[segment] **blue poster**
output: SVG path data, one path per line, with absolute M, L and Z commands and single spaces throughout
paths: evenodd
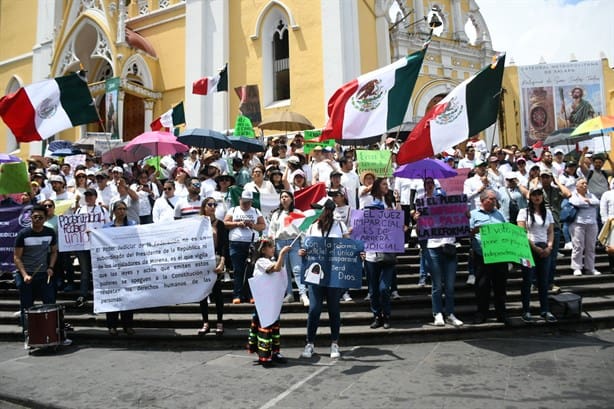
M 12 205 L 8 206 L 0 206 L 0 271 L 13 271 L 15 268 L 13 257 L 15 241 L 18 232 L 22 229 L 30 226 L 30 217 L 32 206 Z
M 362 284 L 362 261 L 360 254 L 364 248 L 363 243 L 351 239 L 340 238 L 306 237 L 303 242 L 302 247 L 306 250 L 307 254 L 303 259 L 303 268 L 302 283 L 322 286 L 326 287 L 345 288 L 361 288 Z

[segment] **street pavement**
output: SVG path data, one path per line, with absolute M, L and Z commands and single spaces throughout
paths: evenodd
M 342 347 L 342 359 L 330 360 L 327 345 L 316 345 L 317 355 L 308 360 L 298 358 L 302 349 L 294 348 L 283 350 L 290 362 L 268 369 L 254 364 L 255 357 L 241 350 L 207 350 L 206 345 L 200 350 L 158 350 L 126 343 L 124 348 L 81 347 L 73 345 L 54 353 L 38 351 L 30 355 L 19 343 L 0 343 L 0 408 L 224 408 L 319 408 L 489 408 L 605 408 L 614 406 L 614 330 L 602 330 L 594 333 L 563 333 L 530 337 L 509 335 L 503 338 L 497 338 L 391 345 Z

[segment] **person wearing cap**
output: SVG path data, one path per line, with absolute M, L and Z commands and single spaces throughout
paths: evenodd
M 558 178 L 559 182 L 564 186 L 573 194 L 576 190 L 576 183 L 579 178 L 577 170 L 578 170 L 577 162 L 571 160 L 567 162 L 566 161 L 564 170 L 560 177 Z M 563 222 L 561 225 L 562 232 L 565 244 L 563 248 L 567 250 L 572 250 L 571 237 L 569 231 L 569 223 Z
M 189 154 L 188 158 L 184 162 L 184 166 L 188 172 L 191 177 L 197 177 L 200 171 L 201 163 L 198 153 L 198 149 L 193 147 L 189 150 Z
M 359 189 L 359 208 L 362 209 L 371 205 L 373 201 L 373 196 L 372 198 L 371 192 L 373 185 L 376 179 L 376 175 L 373 171 L 365 170 L 367 171 L 362 171 L 359 177 L 360 183 L 361 185 Z
M 576 217 L 569 227 L 572 243 L 571 266 L 574 276 L 581 276 L 584 272 L 589 274 L 598 275 L 602 274 L 595 267 L 595 246 L 598 230 L 597 221 L 597 216 L 600 203 L 598 198 L 592 193 L 588 191 L 588 182 L 584 179 L 579 179 L 576 184 L 576 192 L 569 197 L 569 202 L 576 207 L 577 211 Z
M 219 175 L 215 178 L 216 186 L 215 190 L 209 196 L 215 198 L 217 204 L 215 213 L 215 217 L 220 220 L 223 220 L 228 210 L 231 206 L 230 187 L 235 185 L 235 179 L 232 175 L 226 174 L 228 175 Z M 228 265 L 230 266 L 230 258 L 227 256 Z M 202 195 L 202 188 L 201 190 L 201 197 Z
M 65 181 L 62 175 L 51 175 L 48 180 L 51 185 L 53 191 L 50 198 L 56 202 L 59 200 L 73 200 L 74 194 L 65 189 Z
M 495 189 L 497 189 L 502 186 L 505 186 L 505 182 L 503 174 L 499 169 L 499 159 L 494 154 L 488 158 L 487 176 L 489 180 L 490 186 Z
M 110 221 L 109 214 L 106 207 L 97 202 L 98 194 L 96 189 L 90 188 L 84 192 L 85 200 L 85 205 L 76 207 L 75 215 L 87 215 L 88 219 L 86 226 L 86 232 L 99 228 Z M 87 301 L 89 290 L 92 270 L 91 263 L 91 255 L 89 250 L 81 250 L 75 252 L 79 262 L 80 276 L 80 294 L 76 301 L 78 307 L 84 306 Z
M 64 177 L 66 184 L 67 188 L 75 185 L 75 181 L 72 173 L 71 164 L 67 162 L 65 162 L 61 164 L 60 168 L 60 172 L 59 174 Z
M 556 148 L 553 152 L 553 157 L 554 159 L 552 163 L 553 169 L 553 174 L 558 177 L 559 177 L 563 174 L 565 167 L 564 155 L 564 151 L 560 148 Z
M 322 148 L 318 146 L 313 150 L 314 156 L 314 161 L 312 165 L 312 179 L 314 184 L 318 182 L 324 182 L 327 186 L 330 182 L 330 175 L 334 170 L 338 170 L 337 165 L 333 157 L 334 149 L 331 147 Z
M 160 195 L 158 185 L 150 181 L 148 172 L 143 170 L 138 174 L 135 182 L 129 188 L 138 195 L 139 201 L 138 199 L 139 208 L 138 212 L 139 218 L 139 224 L 148 224 L 153 223 L 152 212 L 155 201 Z
M 175 214 L 175 207 L 179 199 L 179 197 L 175 195 L 175 182 L 166 180 L 163 185 L 163 193 L 159 198 L 155 200 L 152 210 L 152 219 L 153 223 L 168 222 L 174 220 Z
M 244 188 L 239 202 L 239 206 L 235 206 L 229 209 L 224 218 L 224 223 L 229 233 L 229 251 L 234 273 L 233 304 L 239 304 L 249 298 L 251 302 L 251 297 L 245 297 L 245 291 L 250 295 L 249 287 L 245 286 L 252 273 L 250 272 L 246 275 L 246 262 L 248 257 L 250 244 L 258 239 L 260 233 L 264 231 L 266 227 L 266 222 L 260 210 L 252 207 L 253 199 L 253 192 Z
M 463 194 L 467 195 L 469 210 L 472 210 L 480 207 L 480 202 L 479 195 L 486 189 L 492 187 L 489 179 L 487 176 L 487 162 L 478 161 L 475 166 L 475 175 L 465 180 L 463 190 Z
M 109 176 L 106 171 L 102 170 L 102 171 L 97 172 L 95 177 L 97 186 L 96 187 L 98 198 L 98 203 L 104 207 L 108 210 L 110 202 L 113 197 L 117 195 L 117 189 L 115 184 L 109 183 Z
M 522 285 L 521 289 L 522 305 L 522 320 L 526 323 L 532 323 L 533 319 L 530 313 L 531 281 L 536 280 L 538 290 L 540 307 L 540 316 L 549 323 L 557 322 L 555 316 L 549 311 L 548 290 L 548 281 L 550 256 L 553 251 L 554 233 L 554 221 L 551 210 L 547 209 L 544 199 L 544 193 L 542 188 L 530 190 L 528 207 L 520 210 L 518 217 L 518 226 L 524 228 L 527 232 L 528 239 L 535 265 L 531 267 L 522 266 Z
M 85 191 L 90 187 L 85 170 L 77 170 L 75 173 L 75 189 L 74 187 L 75 200 L 78 200 L 80 206 L 85 206 L 85 199 L 84 195 Z
M 606 160 L 609 162 L 611 169 L 614 169 L 614 164 L 611 160 L 608 154 L 597 154 L 592 156 L 592 168 L 589 168 L 584 160 L 587 152 L 587 147 L 585 147 L 582 152 L 579 162 L 581 167 L 581 171 L 588 183 L 588 190 L 600 200 L 602 194 L 609 190 L 609 179 L 612 175 L 612 171 L 606 171 L 603 167 Z
M 504 216 L 506 220 L 511 223 L 516 224 L 516 220 L 518 215 L 518 211 L 527 207 L 527 202 L 526 198 L 529 192 L 527 188 L 518 183 L 518 176 L 516 172 L 508 172 L 505 176 L 506 186 L 500 187 L 497 191 L 500 205 L 499 210 Z
M 341 357 L 338 344 L 340 332 L 340 298 L 342 289 L 309 284 L 308 286 L 309 302 L 309 309 L 307 323 L 307 333 L 306 344 L 302 353 L 301 357 L 309 359 L 313 356 L 314 350 L 314 344 L 319 323 L 324 299 L 326 298 L 329 317 L 331 348 L 330 346 L 330 356 L 333 360 Z M 322 207 L 322 212 L 318 218 L 308 229 L 305 237 L 349 238 L 349 232 L 347 226 L 341 221 L 334 219 L 335 203 L 329 198 L 323 200 Z M 299 253 L 303 257 L 307 255 L 307 251 L 303 247 Z
M 174 209 L 175 214 L 174 219 L 198 218 L 200 214 L 201 202 L 201 198 L 200 194 L 201 190 L 201 183 L 199 179 L 195 178 L 190 178 L 188 181 L 188 195 L 185 197 L 181 197 L 177 202 Z
M 548 282 L 549 287 L 554 291 L 560 290 L 554 283 L 556 268 L 556 261 L 560 244 L 561 232 L 561 223 L 560 219 L 561 205 L 563 199 L 571 197 L 571 193 L 566 187 L 559 182 L 558 178 L 554 178 L 550 171 L 544 169 L 539 176 L 539 183 L 536 187 L 541 186 L 544 192 L 544 198 L 546 205 L 552 212 L 554 223 L 554 230 L 553 249 L 556 249 L 551 254 L 549 269 Z
M 488 316 L 491 292 L 492 291 L 497 321 L 509 325 L 506 308 L 506 292 L 508 269 L 508 265 L 504 262 L 485 264 L 483 255 L 480 228 L 484 225 L 502 223 L 506 221 L 503 215 L 496 209 L 497 199 L 497 194 L 493 189 L 487 188 L 480 192 L 480 207 L 470 212 L 470 227 L 472 235 L 472 248 L 474 256 L 477 312 L 473 322 L 479 324 L 484 323 Z
M 341 191 L 344 197 L 347 197 L 346 189 L 345 188 L 341 183 L 342 172 L 338 171 L 340 170 L 334 169 L 330 174 L 329 185 L 328 183 L 327 189 L 328 193 L 330 193 L 334 191 Z
M 263 194 L 275 194 L 276 192 L 275 188 L 272 183 L 264 178 L 266 170 L 263 165 L 256 165 L 252 170 L 251 175 L 252 181 L 245 184 L 244 189 L 245 190 L 253 192 L 257 192 Z
M 111 179 L 110 183 L 116 186 L 119 180 L 124 174 L 123 168 L 120 166 L 118 166 L 117 165 L 112 167 L 110 175 Z
M 527 187 L 528 185 L 529 177 L 529 173 L 526 166 L 527 162 L 525 158 L 520 157 L 516 159 L 514 170 L 516 172 L 518 179 L 518 183 L 523 186 Z
M 213 155 L 213 159 L 211 163 L 208 164 L 212 165 L 215 164 L 217 168 L 220 172 L 220 174 L 228 174 L 229 170 L 228 163 L 225 159 L 221 157 L 221 153 L 220 149 L 213 149 L 209 151 Z
M 160 180 L 163 181 L 169 180 L 174 180 L 175 170 L 178 165 L 173 156 L 174 155 L 166 155 L 161 158 L 159 163 L 160 175 Z
M 177 167 L 175 170 L 175 176 L 174 180 L 175 184 L 175 190 L 174 195 L 180 197 L 186 197 L 188 194 L 188 186 L 190 177 L 188 171 L 182 167 Z

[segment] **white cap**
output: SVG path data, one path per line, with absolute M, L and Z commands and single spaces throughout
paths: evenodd
M 253 200 L 253 193 L 250 191 L 244 190 L 241 195 L 241 199 L 244 200 Z

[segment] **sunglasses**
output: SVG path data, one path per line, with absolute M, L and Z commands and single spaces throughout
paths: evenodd
M 216 203 L 210 202 L 212 203 L 206 203 L 206 206 L 211 207 L 217 207 L 218 204 Z
M 201 184 L 199 183 L 192 183 L 191 186 L 196 188 L 200 188 L 201 186 Z
M 42 220 L 46 217 L 38 215 L 34 215 L 30 217 L 32 218 L 30 219 L 37 220 Z
M 42 205 L 46 208 L 53 208 L 54 206 L 55 205 L 48 204 L 46 205 Z
M 163 188 L 164 191 L 171 191 L 174 189 L 172 188 Z

